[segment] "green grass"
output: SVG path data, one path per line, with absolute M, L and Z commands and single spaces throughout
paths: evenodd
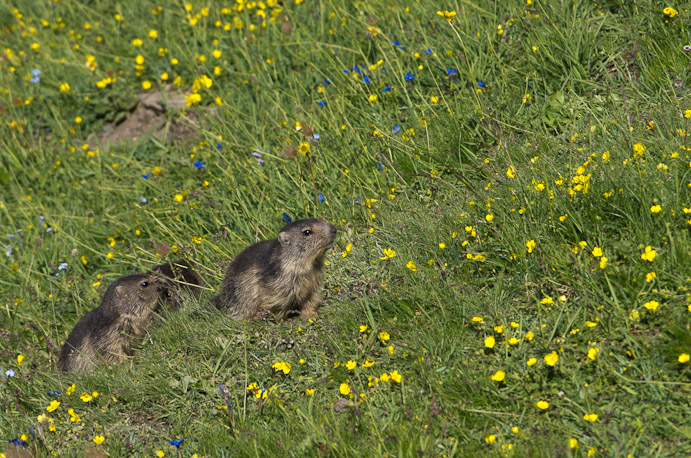
M 691 454 L 690 365 L 682 356 L 691 353 L 691 151 L 688 136 L 690 38 L 686 27 L 691 16 L 682 3 L 636 2 L 458 2 L 444 6 L 423 1 L 404 9 L 398 1 L 267 3 L 265 27 L 252 4 L 239 8 L 177 2 L 161 6 L 147 0 L 127 5 L 62 1 L 0 4 L 0 229 L 8 255 L 0 258 L 0 440 L 25 439 L 27 446 L 3 445 L 0 456 L 151 456 L 161 451 L 170 456 L 679 456 Z M 262 318 L 240 323 L 205 307 L 219 286 L 227 263 L 249 243 L 276 237 L 286 213 L 293 219 L 319 216 L 342 229 L 325 270 L 324 303 L 313 323 Z M 78 376 L 58 373 L 54 364 L 60 347 L 79 318 L 98 305 L 106 287 L 116 278 L 184 255 L 200 264 L 214 288 L 154 325 L 131 361 Z M 147 137 L 110 146 L 97 142 L 104 127 L 127 116 L 141 93 L 161 91 L 167 84 L 200 96 L 187 109 L 166 111 L 166 128 L 176 133 L 181 118 L 199 122 L 195 132 L 169 140 Z M 441 8 L 457 12 L 452 23 L 435 13 Z M 271 368 L 280 361 L 291 364 L 287 375 Z M 100 394 L 86 403 L 79 398 L 83 392 Z M 184 437 L 179 453 L 168 441 Z M 668 6 L 679 11 L 673 18 L 662 11 Z M 61 403 L 53 412 L 45 411 L 54 399 Z M 35 68 L 41 81 L 30 82 Z

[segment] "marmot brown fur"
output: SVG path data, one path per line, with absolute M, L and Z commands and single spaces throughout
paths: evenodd
M 70 372 L 80 372 L 93 368 L 101 361 L 112 363 L 120 362 L 133 353 L 133 348 L 139 338 L 143 337 L 161 297 L 161 279 L 153 273 L 135 274 L 120 278 L 111 284 L 105 292 L 101 305 L 81 318 L 69 335 L 60 352 L 57 365 L 60 370 Z
M 152 273 L 162 275 L 173 281 L 164 281 L 160 287 L 162 305 L 169 309 L 174 310 L 179 309 L 185 296 L 188 297 L 198 298 L 204 288 L 208 287 L 208 285 L 198 272 L 199 267 L 185 260 L 168 261 L 153 268 Z M 156 312 L 161 312 L 161 308 L 157 308 Z
M 223 282 L 220 294 L 213 300 L 213 304 L 219 309 L 238 319 L 252 318 L 261 308 L 270 311 L 279 319 L 284 319 L 292 312 L 299 312 L 304 322 L 313 316 L 321 302 L 321 293 L 323 273 L 323 258 L 326 251 L 333 245 L 337 229 L 334 225 L 317 219 L 305 219 L 296 221 L 284 227 L 278 234 L 277 239 L 255 243 L 241 252 L 229 266 Z

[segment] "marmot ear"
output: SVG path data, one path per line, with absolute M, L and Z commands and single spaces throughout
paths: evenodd
M 284 245 L 288 245 L 290 242 L 290 238 L 286 232 L 280 232 L 278 235 L 278 239 L 281 244 Z
M 120 285 L 114 289 L 115 296 L 122 297 L 125 295 L 126 288 L 124 286 Z

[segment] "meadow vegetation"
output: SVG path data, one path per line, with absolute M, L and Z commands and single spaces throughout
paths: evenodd
M 543 0 L 421 2 L 305 0 L 135 2 L 10 0 L 0 3 L 0 307 L 0 456 L 503 456 L 679 456 L 691 454 L 691 270 L 690 19 L 684 2 Z M 326 257 L 324 303 L 314 320 L 277 322 L 268 315 L 241 323 L 208 308 L 230 259 L 252 242 L 273 238 L 287 220 L 319 217 L 340 227 L 336 245 Z M 125 363 L 76 376 L 57 372 L 57 351 L 78 319 L 99 304 L 106 287 L 118 277 L 182 257 L 198 262 L 213 288 L 153 325 L 137 353 Z

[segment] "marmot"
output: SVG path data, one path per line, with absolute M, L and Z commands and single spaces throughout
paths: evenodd
M 153 268 L 151 273 L 162 275 L 173 281 L 163 281 L 160 287 L 162 305 L 171 310 L 177 310 L 181 305 L 182 300 L 184 296 L 198 298 L 204 288 L 208 287 L 208 285 L 198 272 L 199 267 L 185 260 L 168 261 Z M 157 308 L 156 312 L 160 313 L 162 308 Z
M 299 312 L 302 320 L 306 321 L 313 316 L 321 302 L 321 293 L 323 273 L 323 258 L 326 251 L 333 245 L 337 229 L 334 225 L 317 219 L 303 219 L 287 225 L 278 233 L 277 239 L 259 242 L 248 247 L 229 265 L 222 286 L 221 292 L 212 302 L 218 309 L 226 311 L 229 315 L 238 319 L 252 318 L 261 308 L 270 311 L 279 319 L 284 319 L 292 312 Z
M 81 318 L 69 335 L 60 352 L 57 365 L 58 369 L 69 372 L 80 372 L 93 368 L 102 360 L 111 363 L 120 362 L 133 353 L 133 347 L 138 339 L 144 335 L 161 297 L 161 279 L 153 273 L 129 275 L 118 279 L 109 286 L 104 295 L 101 305 Z

